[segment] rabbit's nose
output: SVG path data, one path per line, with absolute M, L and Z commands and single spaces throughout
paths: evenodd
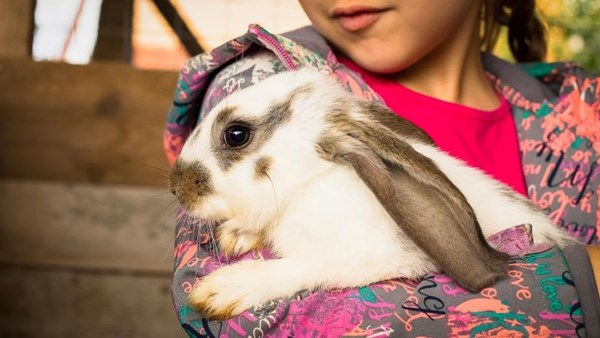
M 172 170 L 170 176 L 170 190 L 178 199 L 182 205 L 187 206 L 199 200 L 200 198 L 209 194 L 213 191 L 211 176 L 207 168 L 199 162 L 185 163 L 178 160 Z

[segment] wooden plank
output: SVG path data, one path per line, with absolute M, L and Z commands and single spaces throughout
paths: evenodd
M 71 337 L 88 338 L 165 338 L 187 337 L 177 321 L 170 294 L 170 278 L 134 275 L 123 275 L 88 273 L 73 271 L 33 270 L 7 266 L 0 264 L 0 333 L 0 337 L 9 337 L 32 338 L 36 337 L 55 338 Z
M 155 273 L 164 276 L 170 276 L 172 269 L 172 253 L 176 204 L 174 198 L 164 190 L 150 188 L 102 185 L 0 180 L 0 263 L 34 266 L 67 267 L 87 270 Z
M 138 70 L 126 65 L 115 63 L 97 63 L 84 66 L 16 59 L 0 58 L 0 153 L 0 176 L 5 178 L 46 179 L 70 181 L 140 184 L 165 187 L 167 183 L 165 173 L 152 167 L 168 168 L 162 149 L 162 133 L 167 110 L 171 102 L 177 78 L 176 72 Z
M 154 3 L 159 10 L 164 19 L 165 19 L 188 53 L 191 56 L 203 53 L 204 51 L 197 39 L 191 31 L 175 7 L 170 1 L 160 0 L 153 0 Z
M 35 0 L 0 0 L 0 56 L 17 57 L 31 57 L 33 28 L 34 27 L 33 16 L 35 4 Z
M 119 60 L 126 63 L 130 63 L 132 54 L 132 37 L 133 15 L 133 0 L 103 0 L 102 2 L 99 23 L 97 40 L 92 58 L 95 60 L 110 60 L 114 61 Z

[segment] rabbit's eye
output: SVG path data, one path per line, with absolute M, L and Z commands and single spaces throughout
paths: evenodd
M 251 130 L 247 126 L 241 125 L 231 125 L 225 130 L 224 137 L 224 141 L 226 145 L 232 148 L 240 148 L 246 145 L 250 141 L 251 137 Z

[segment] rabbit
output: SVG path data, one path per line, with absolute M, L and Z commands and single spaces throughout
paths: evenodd
M 191 215 L 216 224 L 219 249 L 230 257 L 266 247 L 278 258 L 269 260 L 243 260 L 220 268 L 200 279 L 189 296 L 190 303 L 208 319 L 224 320 L 268 301 L 293 295 L 302 290 L 330 289 L 362 286 L 393 278 L 416 279 L 432 272 L 443 271 L 468 290 L 477 291 L 488 286 L 504 275 L 508 268 L 508 255 L 492 249 L 485 239 L 498 231 L 520 224 L 532 224 L 534 242 L 566 246 L 571 240 L 528 200 L 487 175 L 438 149 L 428 134 L 383 106 L 351 95 L 329 76 L 307 67 L 299 70 L 275 74 L 252 86 L 233 93 L 213 108 L 187 140 L 170 176 L 171 189 L 184 209 Z

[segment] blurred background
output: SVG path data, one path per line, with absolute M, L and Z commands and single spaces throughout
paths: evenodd
M 176 82 L 178 69 L 188 57 L 208 50 L 245 32 L 248 23 L 257 22 L 273 32 L 283 32 L 306 25 L 308 21 L 296 0 L 0 0 L 0 337 L 184 337 L 172 307 L 170 294 L 172 245 L 175 202 L 166 189 L 168 169 L 162 150 L 162 127 Z M 596 0 L 539 0 L 538 7 L 549 28 L 550 39 L 548 61 L 573 59 L 591 71 L 600 71 L 600 38 L 597 33 L 600 20 L 600 3 Z M 495 53 L 510 60 L 508 48 L 502 38 Z

